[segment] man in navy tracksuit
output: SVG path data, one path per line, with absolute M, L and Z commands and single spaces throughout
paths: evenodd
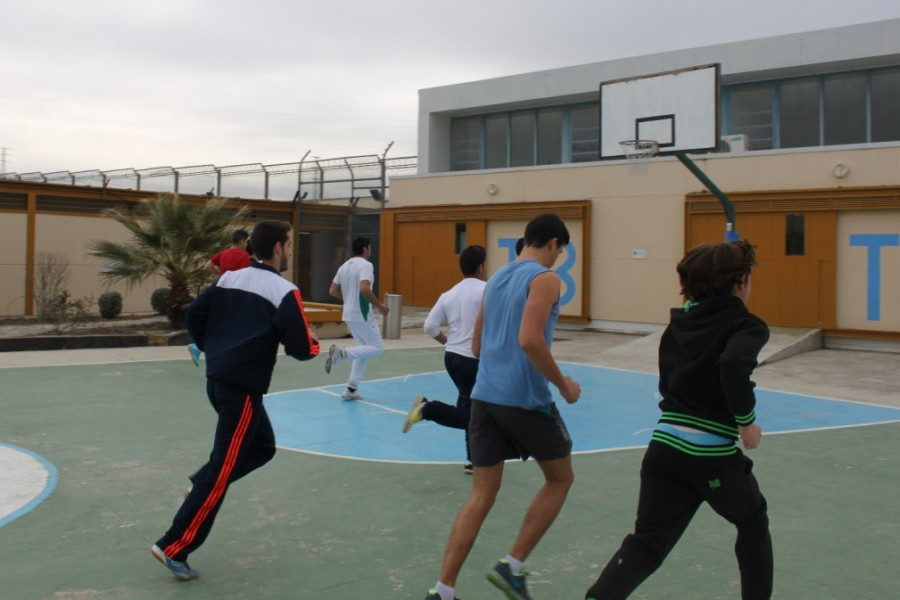
M 201 293 L 187 310 L 186 323 L 192 337 L 207 357 L 207 395 L 219 417 L 209 461 L 191 477 L 193 485 L 169 529 L 151 548 L 153 555 L 180 580 L 194 580 L 199 574 L 187 564 L 187 556 L 203 543 L 210 531 L 229 485 L 269 461 L 275 454 L 274 432 L 263 405 L 263 396 L 268 390 L 279 344 L 283 344 L 287 354 L 299 360 L 310 360 L 319 354 L 319 342 L 309 328 L 298 288 L 279 274 L 287 268 L 291 249 L 290 224 L 278 221 L 262 221 L 254 227 L 250 240 L 259 261 L 246 268 L 226 273 L 215 283 Z

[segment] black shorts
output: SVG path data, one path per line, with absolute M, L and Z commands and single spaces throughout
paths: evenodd
M 540 462 L 564 458 L 571 453 L 572 441 L 555 404 L 550 404 L 546 411 L 493 404 L 473 398 L 468 432 L 472 463 L 477 467 L 493 466 L 507 459 L 520 458 L 524 460 L 531 456 Z

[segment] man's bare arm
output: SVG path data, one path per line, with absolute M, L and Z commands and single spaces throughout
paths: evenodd
M 536 276 L 531 283 L 520 326 L 519 343 L 532 365 L 551 383 L 557 387 L 565 400 L 569 403 L 577 402 L 581 392 L 580 385 L 567 376 L 563 376 L 552 354 L 544 336 L 544 332 L 554 303 L 558 302 L 561 281 L 558 275 L 550 271 Z
M 221 271 L 218 266 L 214 264 L 210 259 L 204 266 L 204 269 L 211 273 L 215 275 L 221 275 Z

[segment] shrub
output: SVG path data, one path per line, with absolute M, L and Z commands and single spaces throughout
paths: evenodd
M 64 254 L 49 252 L 39 252 L 36 257 L 35 272 L 35 299 L 38 315 L 42 318 L 49 321 L 57 320 L 61 313 L 65 314 L 70 297 L 66 288 L 69 272 L 68 258 Z
M 160 315 L 166 315 L 167 311 L 167 302 L 170 292 L 170 288 L 158 288 L 151 294 L 151 306 L 156 313 Z
M 118 316 L 122 310 L 122 297 L 120 293 L 112 291 L 101 294 L 98 300 L 99 310 L 101 317 L 105 319 L 112 319 Z
M 41 316 L 42 321 L 51 325 L 51 333 L 59 335 L 76 328 L 80 325 L 92 320 L 89 310 L 93 303 L 93 297 L 78 299 L 71 296 L 66 289 L 56 294 L 47 304 L 45 311 Z

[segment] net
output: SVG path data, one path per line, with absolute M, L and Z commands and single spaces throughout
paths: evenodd
M 629 167 L 629 174 L 641 176 L 647 174 L 649 159 L 658 152 L 658 143 L 654 140 L 624 140 L 619 143 L 626 157 L 632 161 Z

